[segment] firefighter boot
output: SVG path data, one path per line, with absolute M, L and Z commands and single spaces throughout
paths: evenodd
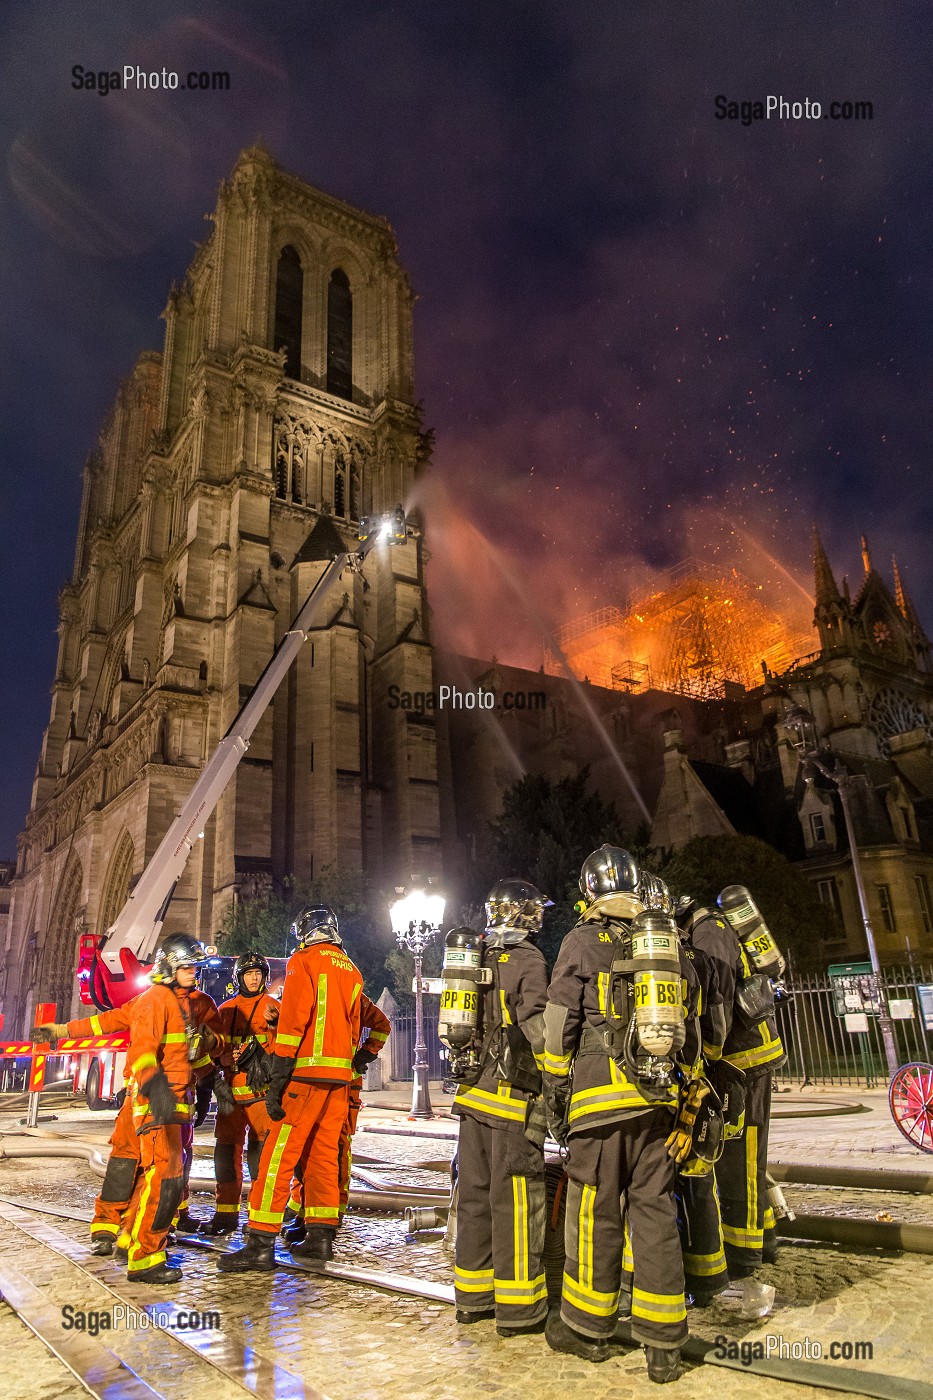
M 174 1226 L 176 1233 L 189 1234 L 194 1234 L 198 1232 L 200 1227 L 200 1221 L 190 1213 L 189 1209 L 186 1207 L 179 1211 Z
M 167 1260 L 145 1270 L 132 1272 L 127 1271 L 127 1280 L 132 1283 L 144 1283 L 160 1285 L 165 1284 L 173 1284 L 179 1282 L 183 1278 L 182 1270 L 172 1265 Z
M 114 1238 L 111 1234 L 102 1233 L 92 1236 L 91 1254 L 100 1257 L 108 1257 L 112 1255 L 114 1251 Z
M 290 1249 L 295 1246 L 304 1242 L 307 1231 L 304 1221 L 300 1219 L 294 1219 L 289 1226 L 283 1233 L 283 1237 Z
M 234 1212 L 217 1212 L 208 1220 L 200 1225 L 198 1233 L 208 1236 L 228 1235 L 236 1230 L 238 1222 L 238 1214 Z
M 611 1350 L 608 1340 L 587 1337 L 577 1332 L 564 1322 L 558 1313 L 552 1313 L 547 1322 L 545 1332 L 545 1338 L 550 1349 L 562 1353 L 573 1355 L 595 1363 L 608 1360 L 611 1354 Z
M 224 1272 L 271 1271 L 276 1268 L 275 1253 L 275 1234 L 253 1230 L 248 1236 L 245 1245 L 238 1250 L 226 1252 L 218 1261 L 218 1268 Z
M 648 1377 L 653 1382 L 662 1384 L 676 1381 L 682 1373 L 680 1348 L 672 1349 L 646 1345 L 644 1349 L 646 1357 Z
M 307 1232 L 303 1242 L 290 1247 L 291 1254 L 298 1260 L 324 1264 L 330 1261 L 333 1257 L 333 1244 L 335 1233 L 334 1229 L 321 1226 L 312 1226 Z

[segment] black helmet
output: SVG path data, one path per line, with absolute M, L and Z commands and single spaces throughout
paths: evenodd
M 206 952 L 203 944 L 193 936 L 181 933 L 169 935 L 162 942 L 156 954 L 151 980 L 155 983 L 171 986 L 175 981 L 178 968 L 186 966 L 200 966 L 206 959 Z
M 693 895 L 683 895 L 676 898 L 674 902 L 674 917 L 679 927 L 685 930 L 689 927 L 690 922 L 700 906 Z
M 234 974 L 237 986 L 238 994 L 247 996 L 258 995 L 264 991 L 270 974 L 270 968 L 267 959 L 262 955 L 254 951 L 247 951 L 238 957 L 235 966 Z M 256 993 L 247 992 L 243 983 L 244 974 L 252 970 L 259 970 L 262 975 L 262 981 L 260 987 Z
M 592 902 L 601 896 L 613 893 L 626 893 L 637 894 L 640 883 L 640 873 L 634 858 L 625 850 L 605 843 L 586 858 L 581 869 L 579 884 L 581 892 L 588 901 Z
M 487 928 L 487 941 L 494 946 L 518 943 L 541 930 L 544 909 L 552 906 L 553 902 L 530 882 L 520 878 L 508 878 L 497 882 L 489 892 L 485 905 Z
M 291 925 L 290 936 L 296 948 L 303 948 L 319 943 L 332 943 L 342 947 L 342 940 L 339 933 L 337 918 L 332 908 L 324 905 L 314 905 L 302 910 Z

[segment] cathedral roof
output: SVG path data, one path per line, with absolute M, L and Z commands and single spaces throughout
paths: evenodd
M 815 585 L 815 604 L 817 608 L 840 602 L 840 594 L 827 556 L 815 524 L 813 528 L 813 558 Z
M 330 515 L 321 514 L 295 557 L 293 564 L 329 561 L 347 550 L 347 546 Z

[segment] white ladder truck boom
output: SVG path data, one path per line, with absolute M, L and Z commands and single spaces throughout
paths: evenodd
M 117 918 L 78 974 L 88 979 L 88 991 L 101 1010 L 122 1004 L 136 994 L 156 948 L 170 900 L 192 849 L 248 748 L 250 737 L 319 616 L 332 582 L 348 567 L 357 571 L 372 548 L 377 542 L 402 543 L 417 533 L 407 524 L 403 508 L 360 521 L 358 550 L 338 553 L 321 575 L 226 734 L 219 742 Z

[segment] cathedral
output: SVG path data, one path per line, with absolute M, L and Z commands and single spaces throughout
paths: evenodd
M 53 1000 L 64 1013 L 71 1004 L 79 939 L 106 931 L 178 810 L 209 753 L 227 730 L 298 609 L 334 554 L 355 544 L 359 518 L 405 503 L 428 448 L 413 395 L 411 290 L 388 225 L 284 173 L 262 148 L 246 150 L 218 194 L 211 233 L 167 301 L 163 349 L 143 353 L 119 394 L 86 468 L 73 574 L 60 596 L 59 646 L 51 709 L 19 849 L 5 1001 Z M 268 887 L 276 873 L 311 878 L 329 867 L 363 868 L 387 885 L 440 870 L 438 755 L 433 721 L 371 703 L 391 687 L 423 692 L 433 687 L 420 538 L 371 552 L 361 574 L 346 575 L 334 591 L 329 614 L 301 651 L 188 862 L 164 924 L 211 940 L 233 898 Z
M 414 396 L 411 290 L 389 225 L 305 184 L 257 147 L 245 151 L 219 191 L 210 233 L 166 306 L 163 349 L 143 352 L 119 393 L 86 468 L 73 574 L 60 596 L 59 642 L 51 709 L 7 901 L 2 997 L 10 1033 L 29 1025 L 36 1001 L 54 1002 L 62 1020 L 73 1006 L 79 946 L 109 929 L 217 742 L 224 736 L 308 594 L 335 554 L 354 546 L 360 518 L 403 504 L 411 521 L 413 486 L 431 451 Z M 789 664 L 781 646 L 767 652 L 763 686 L 734 668 L 671 692 L 678 677 L 614 664 L 592 677 L 521 669 L 433 647 L 425 585 L 426 550 L 418 530 L 405 544 L 375 549 L 331 591 L 329 610 L 298 655 L 193 852 L 170 904 L 164 929 L 191 931 L 211 943 L 230 904 L 292 875 L 307 881 L 329 870 L 362 871 L 385 891 L 418 876 L 456 882 L 508 786 L 528 772 L 557 779 L 589 765 L 592 783 L 633 832 L 653 816 L 651 842 L 667 850 L 696 836 L 738 831 L 763 837 L 798 864 L 838 917 L 841 954 L 858 954 L 864 945 L 846 837 L 832 785 L 805 784 L 783 719 L 795 703 L 811 710 L 818 734 L 858 780 L 854 817 L 881 953 L 891 960 L 933 951 L 933 685 L 929 644 L 896 567 L 890 589 L 863 544 L 864 579 L 856 597 L 838 586 L 818 538 L 814 545 L 817 651 Z M 532 696 L 536 704 L 489 713 L 392 706 L 386 696 L 434 694 L 443 683 Z M 696 609 L 695 570 L 652 606 Z

